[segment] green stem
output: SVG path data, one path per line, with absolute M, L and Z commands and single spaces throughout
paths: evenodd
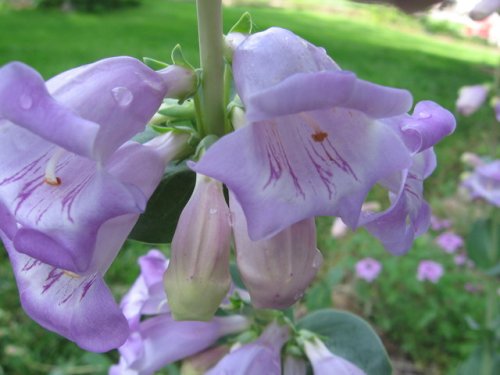
M 222 13 L 222 4 L 221 0 L 197 0 L 198 29 L 200 56 L 200 64 L 202 69 L 201 102 L 201 106 L 204 122 L 204 130 L 209 134 L 214 134 L 220 136 L 224 136 L 224 111 L 223 100 L 224 84 L 223 79 L 224 71 L 223 48 Z

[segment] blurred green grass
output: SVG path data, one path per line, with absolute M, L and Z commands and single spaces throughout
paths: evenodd
M 382 84 L 405 88 L 412 92 L 416 100 L 433 99 L 453 111 L 458 88 L 464 85 L 492 80 L 493 65 L 499 60 L 499 53 L 494 49 L 460 40 L 428 34 L 411 18 L 388 8 L 374 8 L 334 13 L 260 7 L 234 7 L 225 9 L 225 30 L 229 29 L 244 10 L 250 10 L 258 31 L 273 26 L 287 27 L 317 45 L 323 46 L 344 69 L 353 70 L 362 78 Z M 193 2 L 157 0 L 144 0 L 143 7 L 102 14 L 80 14 L 30 10 L 0 12 L 0 65 L 12 60 L 20 60 L 33 66 L 46 78 L 72 67 L 113 55 L 147 56 L 162 60 L 169 60 L 170 51 L 177 43 L 181 44 L 188 59 L 196 65 L 197 60 L 195 8 Z M 116 360 L 116 353 L 105 356 L 86 354 L 78 349 L 75 345 L 48 333 L 29 320 L 19 308 L 17 292 L 5 253 L 0 251 L 0 374 L 104 374 L 110 362 Z M 463 151 L 473 150 L 479 153 L 488 153 L 490 141 L 489 130 L 494 124 L 491 110 L 485 107 L 472 118 L 460 118 L 456 133 L 437 147 L 440 165 L 426 187 L 429 200 L 437 202 L 454 191 L 462 168 L 458 158 Z M 107 276 L 117 296 L 121 296 L 138 273 L 136 258 L 145 252 L 148 246 L 129 244 L 122 252 Z M 327 219 L 320 224 L 320 248 L 325 250 L 337 247 L 328 238 Z M 373 241 L 362 234 L 351 246 L 368 249 Z

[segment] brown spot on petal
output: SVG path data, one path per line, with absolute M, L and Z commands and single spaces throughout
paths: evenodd
M 311 135 L 313 141 L 318 142 L 323 142 L 328 136 L 328 134 L 324 132 L 320 131 L 318 131 Z
M 44 182 L 48 184 L 49 185 L 53 186 L 57 186 L 61 185 L 62 182 L 60 178 L 58 177 L 56 177 L 56 180 L 54 180 L 46 178 L 45 177 Z

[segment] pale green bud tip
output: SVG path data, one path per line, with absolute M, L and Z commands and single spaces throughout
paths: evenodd
M 174 319 L 179 320 L 208 321 L 212 319 L 221 302 L 228 292 L 230 284 L 226 282 L 218 283 L 212 280 L 183 279 L 178 276 L 175 271 L 171 272 L 167 271 L 165 275 L 164 282 L 169 305 Z

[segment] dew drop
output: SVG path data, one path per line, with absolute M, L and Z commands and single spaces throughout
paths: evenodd
M 26 109 L 26 110 L 31 108 L 33 103 L 32 99 L 29 95 L 25 94 L 24 94 L 20 96 L 19 101 L 21 108 Z
M 133 95 L 131 91 L 125 87 L 116 87 L 111 90 L 112 92 L 113 97 L 119 106 L 124 107 L 128 106 L 132 101 L 133 99 Z
M 420 118 L 423 119 L 427 119 L 431 117 L 431 114 L 430 114 L 426 112 L 420 112 L 419 115 Z

